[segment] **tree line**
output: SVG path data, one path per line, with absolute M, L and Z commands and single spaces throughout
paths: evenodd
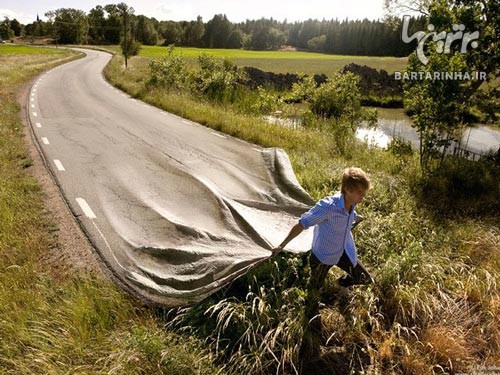
M 278 50 L 284 46 L 288 46 L 302 50 L 336 54 L 363 55 L 406 56 L 415 49 L 415 44 L 401 42 L 401 21 L 389 24 L 379 20 L 324 20 L 311 19 L 304 21 L 291 22 L 264 18 L 237 23 L 233 23 L 223 14 L 217 14 L 205 23 L 200 15 L 193 21 L 161 21 L 141 15 L 131 14 L 129 22 L 131 36 L 138 42 L 145 45 L 170 45 L 211 48 L 227 48 L 257 50 Z M 22 35 L 30 37 L 45 36 L 52 37 L 57 43 L 68 44 L 119 44 L 124 35 L 124 21 L 119 9 L 127 7 L 124 3 L 93 7 L 87 14 L 81 10 L 70 8 L 62 8 L 46 13 L 47 21 L 42 21 L 38 18 L 32 23 L 23 26 L 16 20 L 5 19 L 0 25 L 0 37 L 8 39 L 15 35 Z M 425 25 L 424 17 L 412 18 L 410 32 L 422 30 Z

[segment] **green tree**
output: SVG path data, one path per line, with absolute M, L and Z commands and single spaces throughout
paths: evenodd
M 233 29 L 233 26 L 227 18 L 226 15 L 218 14 L 213 17 L 205 26 L 205 32 L 203 36 L 203 40 L 206 47 L 211 48 L 226 48 L 228 39 Z
M 413 124 L 420 136 L 420 163 L 422 170 L 426 173 L 432 172 L 442 166 L 447 152 L 453 140 L 458 140 L 465 124 L 465 115 L 472 101 L 471 96 L 476 89 L 471 81 L 458 79 L 432 79 L 434 72 L 454 72 L 464 74 L 473 70 L 471 62 L 466 53 L 461 53 L 460 47 L 461 43 L 456 46 L 451 45 L 449 53 L 443 53 L 443 47 L 433 42 L 425 45 L 425 53 L 429 61 L 425 65 L 414 52 L 410 57 L 407 69 L 407 74 L 423 72 L 417 79 L 405 80 L 403 85 L 405 110 L 410 113 L 413 120 Z M 452 26 L 460 22 L 462 12 L 450 5 L 449 1 L 439 0 L 429 5 L 428 9 L 429 15 L 428 22 L 434 25 L 436 30 L 440 31 L 452 32 Z
M 135 36 L 136 40 L 145 45 L 156 45 L 158 41 L 158 33 L 155 28 L 153 21 L 146 17 L 141 15 L 136 18 L 137 24 L 135 30 Z
M 117 9 L 116 10 L 116 5 L 107 5 L 103 8 L 108 14 L 105 25 L 104 32 L 104 40 L 108 43 L 112 44 L 116 44 L 120 43 L 120 40 L 123 29 L 122 21 Z
M 413 126 L 419 134 L 420 165 L 424 172 L 430 172 L 441 165 L 448 149 L 454 139 L 459 139 L 464 123 L 464 117 L 467 107 L 468 91 L 465 83 L 458 79 L 436 80 L 424 78 L 415 80 L 408 80 L 404 82 L 404 107 L 411 115 L 413 122 Z M 449 56 L 432 52 L 429 56 L 429 62 L 424 66 L 414 53 L 410 56 L 407 72 L 423 72 L 431 75 L 435 72 L 467 72 L 467 67 L 464 56 L 458 53 Z
M 89 26 L 88 20 L 86 14 L 81 10 L 70 8 L 61 8 L 54 11 L 50 11 L 45 14 L 52 22 L 54 27 L 54 36 L 57 42 L 65 44 L 81 44 L 87 41 Z
M 0 24 L 0 38 L 7 40 L 11 38 L 14 34 L 14 32 L 10 27 L 10 21 L 6 16 L 5 18 Z
M 272 26 L 274 22 L 264 19 L 262 19 L 255 22 L 252 28 L 252 33 L 250 38 L 247 44 L 246 43 L 246 48 L 256 50 L 274 50 L 278 49 L 285 43 L 286 39 L 286 35 L 281 31 L 275 27 Z
M 307 42 L 307 45 L 310 50 L 320 52 L 324 52 L 325 48 L 326 40 L 326 35 L 320 35 L 322 36 L 315 37 L 311 39 Z
M 21 36 L 23 28 L 22 26 L 17 19 L 14 19 L 10 21 L 10 27 L 14 33 L 15 36 Z
M 187 46 L 195 46 L 199 47 L 203 46 L 203 37 L 205 30 L 205 26 L 202 20 L 202 16 L 198 16 L 196 21 L 190 22 L 186 27 L 183 34 L 182 39 L 183 44 Z
M 128 67 L 128 59 L 132 56 L 138 55 L 140 48 L 140 44 L 135 40 L 134 36 L 133 27 L 134 25 L 132 21 L 134 12 L 134 8 L 130 7 L 124 3 L 120 3 L 116 5 L 116 11 L 122 19 L 123 28 L 123 32 L 120 44 L 123 55 L 125 58 L 125 66 Z
M 177 22 L 171 21 L 164 21 L 160 23 L 160 33 L 164 40 L 163 45 L 179 44 L 180 41 L 181 43 L 183 31 L 181 26 Z
M 105 32 L 106 24 L 105 11 L 103 7 L 99 5 L 89 11 L 88 18 L 90 26 L 89 33 L 89 37 L 94 43 L 99 44 L 105 41 Z
M 236 49 L 241 49 L 245 40 L 246 36 L 241 29 L 237 28 L 235 28 L 231 33 L 228 38 L 227 44 L 227 48 Z

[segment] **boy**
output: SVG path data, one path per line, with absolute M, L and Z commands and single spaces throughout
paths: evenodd
M 305 229 L 315 225 L 311 253 L 309 258 L 311 273 L 307 286 L 306 310 L 305 314 L 310 323 L 311 336 L 319 337 L 321 333 L 321 323 L 319 311 L 319 292 L 324 283 L 329 270 L 334 264 L 348 273 L 337 280 L 338 284 L 345 288 L 358 284 L 368 284 L 372 282 L 371 276 L 357 259 L 357 254 L 351 231 L 353 226 L 360 222 L 363 218 L 356 213 L 355 206 L 362 201 L 366 193 L 370 188 L 370 180 L 366 173 L 359 168 L 351 167 L 344 170 L 342 179 L 341 192 L 321 200 L 311 209 L 300 217 L 299 221 L 291 230 L 283 242 L 272 250 L 274 254 L 281 252 L 287 244 Z M 313 345 L 313 349 L 308 350 L 310 356 L 315 356 L 320 345 Z

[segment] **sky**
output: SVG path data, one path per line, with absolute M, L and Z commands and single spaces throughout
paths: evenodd
M 62 0 L 58 1 L 48 0 L 0 0 L 0 19 L 7 17 L 11 19 L 15 18 L 23 24 L 34 22 L 38 13 L 43 21 L 47 18 L 43 17 L 47 11 L 62 8 L 76 8 L 86 12 L 98 5 L 124 2 L 135 9 L 135 14 L 154 17 L 158 20 L 195 20 L 198 15 L 202 15 L 204 23 L 208 21 L 216 14 L 226 14 L 230 22 L 240 22 L 248 19 L 271 18 L 279 20 L 302 21 L 310 18 L 315 19 L 362 19 L 367 18 L 372 20 L 383 18 L 383 0 L 311 0 L 307 1 L 301 0 L 276 1 L 272 0 L 172 0 L 114 0 L 101 1 L 97 0 Z

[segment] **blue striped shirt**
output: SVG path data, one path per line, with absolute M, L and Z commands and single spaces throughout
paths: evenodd
M 357 254 L 351 230 L 352 225 L 356 220 L 357 214 L 353 208 L 349 213 L 345 208 L 344 195 L 339 192 L 332 196 L 326 197 L 321 200 L 307 212 L 302 215 L 299 220 L 300 224 L 306 229 L 315 225 L 312 246 L 312 251 L 317 258 L 323 263 L 329 265 L 333 265 L 337 264 L 344 250 L 354 266 L 357 264 Z

